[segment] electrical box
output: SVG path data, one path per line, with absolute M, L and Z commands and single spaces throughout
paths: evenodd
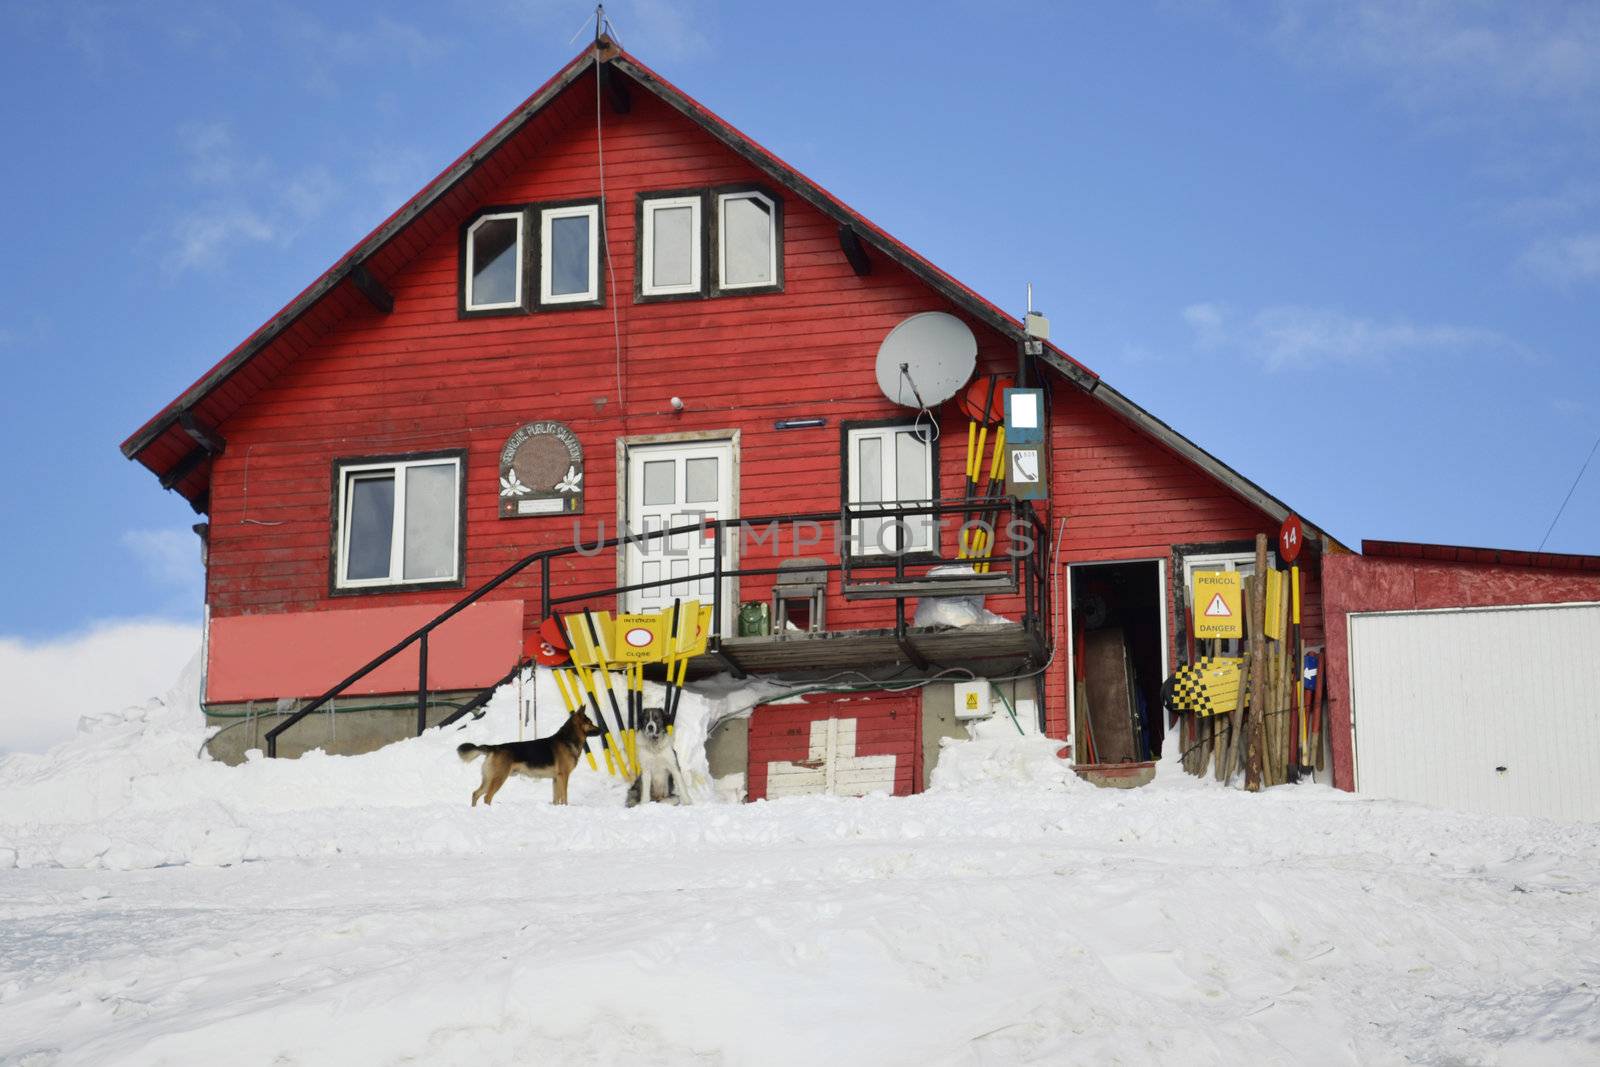
M 954 687 L 955 707 L 955 715 L 958 720 L 964 720 L 987 717 L 991 714 L 991 686 L 989 680 L 980 678 L 956 683 Z

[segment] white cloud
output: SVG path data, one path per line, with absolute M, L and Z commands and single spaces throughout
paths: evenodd
M 97 624 L 85 633 L 46 641 L 33 641 L 12 637 L 0 637 L 0 677 L 5 679 L 5 714 L 0 715 L 0 751 L 41 751 L 72 736 L 80 717 L 118 711 L 166 693 L 200 645 L 199 626 L 151 620 L 122 620 Z
M 165 264 L 169 274 L 222 265 L 242 246 L 265 243 L 284 248 L 338 200 L 341 190 L 328 167 L 312 165 L 291 174 L 282 174 L 264 157 L 247 158 L 239 151 L 231 123 L 224 121 L 183 123 L 176 131 L 186 175 L 205 195 L 172 221 L 167 238 L 170 245 Z M 226 199 L 214 199 L 225 188 Z
M 281 231 L 279 227 L 250 208 L 226 203 L 213 203 L 196 207 L 178 218 L 173 226 L 171 235 L 173 247 L 168 259 L 168 268 L 174 272 L 216 265 L 226 258 L 226 254 L 241 244 L 279 241 Z
M 1465 100 L 1580 104 L 1600 92 L 1600 8 L 1585 4 L 1514 3 L 1510 4 L 1459 3 L 1454 0 L 1363 0 L 1353 3 L 1324 3 L 1313 0 L 1279 0 L 1270 31 L 1271 39 L 1288 54 L 1301 61 L 1365 69 L 1382 76 L 1407 103 L 1426 106 L 1448 105 Z
M 277 12 L 276 29 L 300 70 L 303 87 L 319 96 L 337 96 L 349 78 L 348 73 L 351 69 L 378 64 L 402 63 L 414 67 L 426 65 L 446 54 L 450 46 L 444 38 L 384 15 L 361 18 L 358 28 L 334 28 L 310 11 L 287 8 Z
M 198 185 L 233 187 L 241 182 L 261 178 L 268 167 L 261 158 L 245 159 L 240 149 L 231 122 L 220 121 L 191 121 L 180 125 L 177 135 L 181 151 L 186 158 L 187 177 Z
M 1600 280 L 1600 230 L 1559 237 L 1546 237 L 1534 243 L 1522 256 L 1521 265 L 1529 271 L 1565 289 L 1577 284 Z
M 1285 305 L 1264 308 L 1242 317 L 1216 303 L 1196 303 L 1184 308 L 1181 315 L 1193 331 L 1196 346 L 1203 350 L 1233 352 L 1263 364 L 1268 370 L 1301 369 L 1324 364 L 1384 364 L 1400 359 L 1437 354 L 1475 355 L 1486 351 L 1525 356 L 1524 348 L 1493 330 L 1446 324 L 1417 324 L 1404 319 L 1381 321 L 1350 316 L 1334 310 Z
M 674 60 L 686 60 L 700 57 L 711 53 L 711 46 L 705 31 L 708 21 L 707 13 L 697 5 L 676 0 L 625 0 L 613 22 L 619 39 L 642 55 L 657 55 Z
M 122 543 L 140 562 L 149 578 L 156 584 L 173 587 L 186 592 L 198 592 L 203 582 L 203 568 L 200 557 L 200 541 L 191 529 L 142 529 L 125 531 L 121 539 Z

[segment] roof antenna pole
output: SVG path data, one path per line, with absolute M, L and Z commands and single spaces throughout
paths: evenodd
M 604 5 L 601 3 L 596 5 L 595 20 L 595 44 L 599 44 L 603 35 L 603 28 L 605 19 L 604 12 Z

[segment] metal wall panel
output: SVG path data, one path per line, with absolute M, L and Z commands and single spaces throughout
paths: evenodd
M 1478 812 L 1589 820 L 1600 819 L 1600 605 L 1578 604 L 1435 611 L 1353 614 L 1349 617 L 1353 738 L 1357 792 Z

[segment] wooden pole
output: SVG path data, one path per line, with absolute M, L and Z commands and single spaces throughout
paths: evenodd
M 1249 596 L 1249 631 L 1251 696 L 1246 749 L 1246 789 L 1253 792 L 1262 788 L 1262 762 L 1264 743 L 1264 715 L 1269 704 L 1265 680 L 1265 643 L 1264 639 L 1265 589 L 1267 558 L 1267 535 L 1257 534 L 1255 572 L 1251 577 Z

